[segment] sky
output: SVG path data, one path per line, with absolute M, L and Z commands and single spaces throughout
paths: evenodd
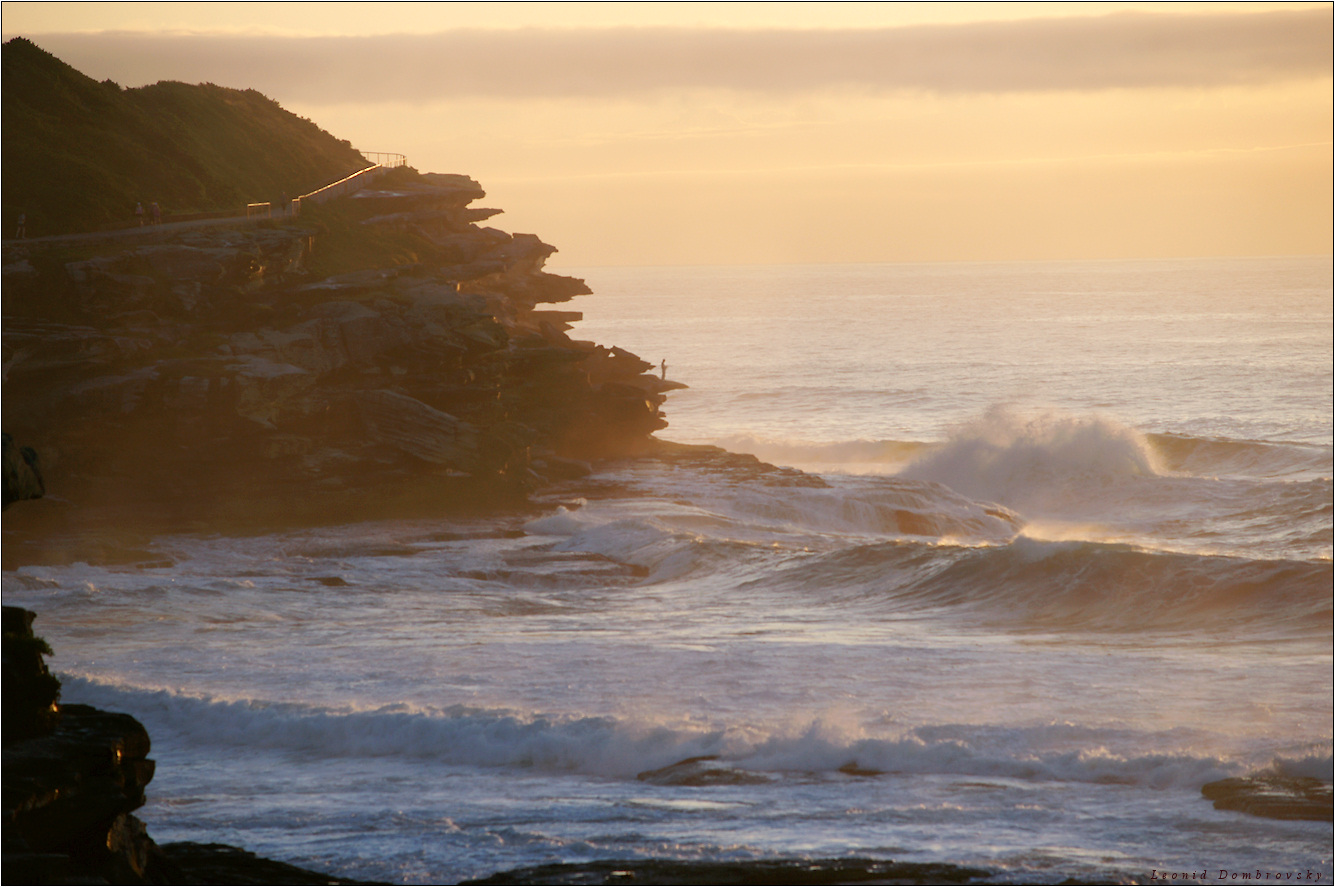
M 533 232 L 561 249 L 561 265 L 618 265 L 956 261 L 1330 254 L 1332 237 L 1332 6 L 1324 3 L 37 3 L 5 2 L 1 22 L 5 39 L 23 35 L 92 77 L 134 86 L 170 79 L 256 89 L 363 150 L 400 152 L 421 171 L 466 173 L 480 181 L 505 230 Z

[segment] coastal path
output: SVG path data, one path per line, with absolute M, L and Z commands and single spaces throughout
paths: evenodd
M 369 185 L 390 169 L 406 165 L 406 157 L 402 154 L 389 152 L 362 152 L 363 157 L 374 161 L 372 165 L 291 200 L 286 212 L 281 208 L 276 212 L 272 203 L 249 203 L 244 210 L 227 213 L 208 213 L 180 220 L 129 226 L 101 231 L 18 238 L 5 238 L 2 242 L 5 246 L 32 243 L 85 242 L 102 239 L 152 238 L 186 229 L 254 224 L 273 219 L 298 216 L 304 204 L 313 203 L 317 204 L 336 197 L 354 193 Z

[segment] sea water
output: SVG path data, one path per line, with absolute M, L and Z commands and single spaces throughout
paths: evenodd
M 528 864 L 614 858 L 730 859 L 856 856 L 982 865 L 1018 882 L 1105 878 L 1135 882 L 1166 871 L 1332 872 L 1331 824 L 1269 820 L 1214 809 L 1199 791 L 1210 780 L 1260 771 L 1332 776 L 1332 283 L 1329 257 L 1078 263 L 575 269 L 597 292 L 571 305 L 587 315 L 572 335 L 629 348 L 690 386 L 669 396 L 667 440 L 721 445 L 803 473 L 705 459 L 619 463 L 548 493 L 533 513 L 467 521 L 384 521 L 245 537 L 182 535 L 158 537 L 148 565 L 28 567 L 4 574 L 4 601 L 37 610 L 68 700 L 133 713 L 150 729 L 159 766 L 142 815 L 157 840 L 221 841 L 349 878 L 443 884 Z M 697 756 L 694 781 L 652 772 Z

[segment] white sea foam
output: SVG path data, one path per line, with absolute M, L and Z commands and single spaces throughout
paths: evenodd
M 1287 777 L 1305 777 L 1330 781 L 1335 778 L 1335 755 L 1315 753 L 1293 758 L 1278 755 L 1264 771 Z
M 576 534 L 590 525 L 589 521 L 583 520 L 581 513 L 577 510 L 573 510 L 564 505 L 560 505 L 553 513 L 528 522 L 524 527 L 525 531 L 533 535 L 552 536 L 570 536 Z
M 946 443 L 910 464 L 899 476 L 934 481 L 973 498 L 994 501 L 1040 514 L 1104 494 L 1110 486 L 1142 478 L 1159 476 L 1165 472 L 1143 434 L 1127 425 L 1102 415 L 1083 416 L 1054 411 L 1024 412 L 997 405 L 980 418 L 953 428 Z
M 370 710 L 341 710 L 257 700 L 226 700 L 133 688 L 66 676 L 66 695 L 110 709 L 131 709 L 154 730 L 195 745 L 286 750 L 309 757 L 417 757 L 455 766 L 517 768 L 625 779 L 690 758 L 709 756 L 732 768 L 770 774 L 833 773 L 841 768 L 892 775 L 923 774 L 1000 777 L 1023 780 L 1129 784 L 1151 788 L 1192 787 L 1245 770 L 1245 763 L 1177 750 L 1108 751 L 1102 741 L 1113 740 L 1128 746 L 1154 742 L 1153 734 L 1083 732 L 1084 747 L 1072 749 L 1069 734 L 1054 743 L 1051 729 L 956 725 L 946 736 L 929 729 L 891 737 L 868 736 L 861 730 L 821 720 L 795 730 L 747 726 L 701 729 L 609 717 L 579 717 L 456 706 L 438 710 L 420 710 L 394 704 Z M 1305 772 L 1320 766 L 1308 759 L 1287 766 Z

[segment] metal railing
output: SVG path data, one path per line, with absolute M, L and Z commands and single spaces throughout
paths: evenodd
M 293 215 L 299 215 L 302 207 L 305 203 L 321 203 L 332 198 L 356 192 L 386 171 L 384 167 L 376 165 L 358 171 L 342 179 L 307 194 L 299 196 L 293 200 Z
M 385 152 L 378 152 L 362 151 L 362 155 L 370 161 L 387 169 L 394 168 L 406 165 L 406 160 L 405 155 L 399 153 Z

